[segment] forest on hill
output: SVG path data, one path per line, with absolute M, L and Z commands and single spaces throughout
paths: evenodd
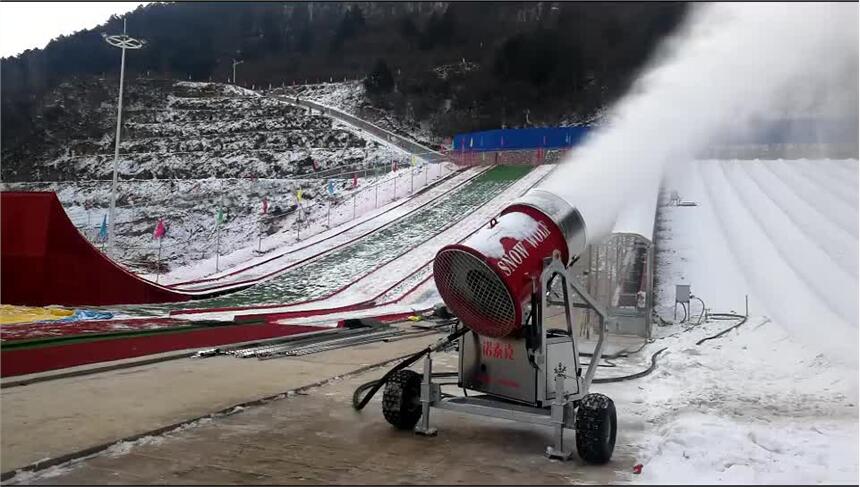
M 244 61 L 237 68 L 238 85 L 258 88 L 327 80 L 364 79 L 371 103 L 399 117 L 426 122 L 434 134 L 443 138 L 460 131 L 512 126 L 588 122 L 627 89 L 637 70 L 641 68 L 662 38 L 679 24 L 689 7 L 683 2 L 191 2 L 183 3 L 152 3 L 126 15 L 129 35 L 147 40 L 146 47 L 127 56 L 127 76 L 222 82 L 231 81 L 233 59 Z M 101 26 L 55 39 L 45 47 L 2 60 L 2 142 L 5 150 L 28 138 L 40 121 L 36 114 L 41 98 L 66 81 L 118 77 L 119 51 L 103 42 L 102 33 L 122 33 L 122 19 L 114 17 Z

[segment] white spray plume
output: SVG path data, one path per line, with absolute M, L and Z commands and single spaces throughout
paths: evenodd
M 728 3 L 697 5 L 682 28 L 665 42 L 628 94 L 611 109 L 608 122 L 565 160 L 555 176 L 542 186 L 564 197 L 583 214 L 592 244 L 608 234 L 626 200 L 639 191 L 654 191 L 669 163 L 689 161 L 711 143 L 727 135 L 750 130 L 758 119 L 787 116 L 858 117 L 858 7 L 856 3 L 778 4 Z

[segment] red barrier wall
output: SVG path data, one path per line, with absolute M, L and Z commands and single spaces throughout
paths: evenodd
M 0 293 L 0 303 L 6 304 L 39 306 L 52 304 L 69 306 L 92 305 L 135 304 L 184 301 L 190 299 L 189 295 L 177 292 L 143 279 L 127 271 L 111 260 L 86 240 L 68 218 L 54 192 L 2 192 L 0 202 Z

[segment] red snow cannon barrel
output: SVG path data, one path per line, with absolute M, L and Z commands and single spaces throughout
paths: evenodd
M 543 260 L 557 251 L 566 265 L 584 250 L 587 244 L 584 222 L 579 212 L 563 199 L 543 189 L 534 189 L 507 207 L 485 227 L 461 243 L 448 245 L 439 250 L 434 260 L 434 278 L 441 297 L 450 310 L 459 317 L 464 325 L 480 335 L 491 337 L 504 337 L 523 327 L 524 314 L 523 307 L 529 305 L 534 281 L 540 278 Z

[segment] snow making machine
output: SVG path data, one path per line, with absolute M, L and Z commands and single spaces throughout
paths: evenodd
M 399 429 L 412 429 L 421 435 L 436 435 L 431 419 L 431 409 L 437 408 L 553 427 L 554 441 L 545 451 L 550 458 L 569 460 L 573 454 L 564 443 L 564 429 L 573 429 L 578 455 L 588 463 L 601 464 L 609 461 L 614 449 L 617 427 L 616 412 L 612 399 L 589 390 L 604 346 L 606 312 L 574 278 L 569 266 L 585 251 L 588 242 L 585 223 L 579 211 L 554 193 L 538 188 L 517 199 L 468 240 L 441 248 L 434 259 L 434 279 L 445 304 L 459 320 L 461 329 L 447 340 L 458 345 L 459 367 L 457 374 L 434 373 L 432 353 L 445 347 L 429 347 L 423 357 L 423 374 L 403 368 L 384 377 L 383 412 L 387 421 Z M 598 318 L 598 340 L 585 371 L 579 352 L 573 317 L 573 308 L 593 309 Z M 472 394 L 458 396 L 442 393 L 442 385 L 455 385 Z M 550 316 L 550 307 L 562 312 Z

